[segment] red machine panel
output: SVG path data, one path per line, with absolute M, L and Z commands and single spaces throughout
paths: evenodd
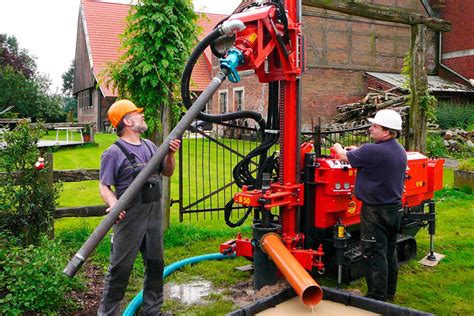
M 315 169 L 315 180 L 316 184 L 315 195 L 315 227 L 321 229 L 333 227 L 339 218 L 344 225 L 349 226 L 359 223 L 360 217 L 361 202 L 353 195 L 357 170 L 352 168 L 349 164 L 333 158 L 318 158 L 319 167 Z M 425 156 L 416 152 L 407 152 L 407 168 L 404 192 L 402 198 L 404 206 L 411 207 L 420 205 L 424 201 L 433 198 L 434 191 L 442 188 L 443 168 L 444 160 L 433 159 L 429 159 Z
M 361 202 L 354 197 L 353 192 L 357 170 L 352 168 L 349 164 L 336 159 L 328 158 L 319 158 L 318 161 L 320 167 L 315 169 L 315 181 L 317 184 L 315 192 L 315 222 L 314 224 L 316 228 L 328 228 L 333 226 L 337 223 L 337 218 L 341 218 L 345 225 L 352 225 L 359 222 L 359 218 Z
M 407 169 L 405 183 L 405 197 L 409 197 L 417 195 L 422 195 L 427 192 L 427 162 L 428 158 L 420 153 L 414 152 L 407 152 Z
M 428 162 L 428 192 L 432 192 L 443 189 L 443 170 L 444 162 L 446 162 L 442 159 L 429 159 Z

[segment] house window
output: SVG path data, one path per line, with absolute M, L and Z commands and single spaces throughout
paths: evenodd
M 243 110 L 244 95 L 244 91 L 243 88 L 235 88 L 234 91 L 234 99 L 233 97 L 234 103 L 234 109 L 235 111 L 239 111 Z
M 92 107 L 92 89 L 87 89 L 89 90 L 86 90 L 79 92 L 78 99 L 79 107 L 84 108 Z
M 221 90 L 219 93 L 219 99 L 220 113 L 226 113 L 228 110 L 228 94 L 227 90 Z

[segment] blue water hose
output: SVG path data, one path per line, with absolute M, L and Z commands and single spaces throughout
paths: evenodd
M 230 258 L 234 258 L 236 255 L 223 255 L 219 253 L 212 253 L 214 254 L 209 254 L 187 258 L 171 264 L 165 267 L 163 274 L 163 278 L 165 278 L 175 271 L 180 269 L 186 265 L 197 263 L 202 261 L 213 260 L 220 260 Z M 124 312 L 123 311 L 123 316 L 134 316 L 143 303 L 143 290 L 141 290 L 132 300 L 128 305 Z

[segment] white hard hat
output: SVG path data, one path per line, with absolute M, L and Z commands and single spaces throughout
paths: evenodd
M 372 123 L 377 124 L 386 128 L 397 130 L 401 130 L 402 128 L 402 119 L 401 117 L 396 111 L 388 109 L 384 109 L 377 112 L 374 118 L 368 118 L 368 121 Z

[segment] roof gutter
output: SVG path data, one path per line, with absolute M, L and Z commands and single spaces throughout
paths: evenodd
M 435 13 L 431 7 L 431 6 L 428 1 L 429 0 L 421 0 L 422 4 L 430 17 L 434 17 L 435 15 Z
M 447 66 L 443 64 L 442 59 L 442 32 L 438 32 L 439 36 L 439 55 L 438 53 L 439 63 L 440 67 L 441 67 L 447 71 L 463 80 L 469 84 L 469 86 L 474 86 L 474 81 L 472 78 L 471 80 L 463 76 L 457 72 Z
M 470 79 L 466 78 L 452 69 L 445 65 L 442 61 L 442 32 L 438 32 L 439 36 L 439 48 L 438 55 L 439 63 L 440 67 L 444 69 L 450 73 L 458 77 L 466 82 L 471 86 L 474 86 L 474 79 Z M 440 15 L 435 12 L 427 0 L 421 0 L 422 4 L 430 17 L 439 17 Z

